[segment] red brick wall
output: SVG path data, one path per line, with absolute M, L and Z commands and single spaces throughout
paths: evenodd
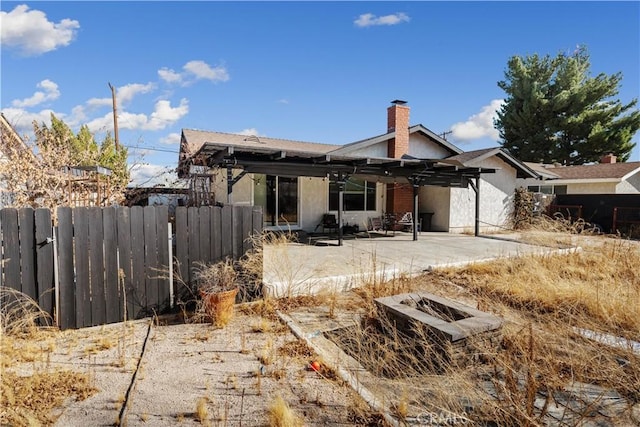
M 403 105 L 392 105 L 387 109 L 388 132 L 395 132 L 395 138 L 388 142 L 388 157 L 395 158 L 401 158 L 403 154 L 408 154 L 409 146 L 409 118 L 410 108 Z M 398 213 L 411 212 L 413 209 L 413 191 L 411 186 L 407 183 L 387 184 L 386 212 L 391 213 Z
M 395 158 L 399 158 L 404 154 L 408 154 L 409 144 L 409 118 L 410 108 L 402 105 L 392 105 L 387 109 L 388 132 L 395 131 L 396 134 L 393 140 L 389 141 L 388 148 L 388 157 Z
M 391 183 L 387 185 L 386 212 L 391 213 L 398 213 L 413 212 L 413 190 L 410 184 L 406 183 Z

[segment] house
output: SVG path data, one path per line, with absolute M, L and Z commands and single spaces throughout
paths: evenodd
M 640 162 L 618 163 L 615 155 L 607 154 L 601 158 L 600 163 L 574 166 L 551 165 L 534 163 L 525 163 L 542 177 L 542 181 L 527 179 L 519 180 L 519 184 L 533 192 L 548 194 L 636 194 L 640 193 Z
M 263 206 L 265 228 L 289 228 L 313 232 L 326 213 L 335 214 L 343 225 L 356 225 L 361 229 L 369 227 L 372 219 L 388 214 L 414 213 L 431 220 L 428 228 L 433 231 L 458 232 L 498 229 L 508 224 L 517 178 L 537 178 L 535 172 L 499 148 L 465 152 L 421 124 L 410 125 L 410 108 L 404 101 L 396 100 L 387 109 L 386 133 L 344 145 L 325 144 L 188 129 L 182 130 L 178 170 L 178 177 L 187 178 L 192 175 L 201 180 L 205 177 L 210 181 L 210 188 L 216 202 Z

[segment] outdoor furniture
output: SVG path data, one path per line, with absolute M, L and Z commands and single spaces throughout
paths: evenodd
M 384 229 L 383 224 L 383 219 L 380 217 L 370 217 L 369 219 L 369 223 L 368 230 L 371 231 L 381 231 Z
M 412 231 L 414 226 L 413 216 L 411 212 L 407 212 L 403 214 L 402 214 L 399 220 L 397 220 L 397 224 L 401 225 L 403 230 L 405 230 Z
M 320 223 L 315 227 L 314 232 L 320 227 L 322 227 L 322 232 L 325 233 L 327 228 L 328 230 L 329 228 L 329 232 L 338 230 L 338 225 L 336 217 L 334 214 L 324 214 Z

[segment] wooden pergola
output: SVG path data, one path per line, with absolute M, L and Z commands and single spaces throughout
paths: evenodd
M 322 154 L 299 151 L 286 151 L 265 147 L 253 147 L 229 145 L 214 143 L 205 143 L 191 159 L 199 159 L 197 164 L 213 168 L 224 168 L 227 172 L 227 200 L 231 204 L 234 185 L 247 173 L 253 173 L 297 177 L 318 177 L 327 178 L 336 184 L 339 191 L 338 216 L 338 243 L 342 246 L 342 223 L 343 195 L 347 178 L 354 176 L 371 181 L 390 183 L 405 180 L 413 187 L 413 217 L 415 221 L 418 216 L 418 199 L 419 187 L 427 185 L 433 186 L 467 188 L 471 186 L 475 193 L 475 235 L 479 235 L 480 174 L 495 173 L 496 169 L 462 166 L 457 162 L 440 159 L 421 159 L 409 157 L 400 159 L 388 158 L 375 158 Z M 413 240 L 417 240 L 417 227 L 413 226 Z M 233 169 L 241 169 L 240 175 L 233 176 Z

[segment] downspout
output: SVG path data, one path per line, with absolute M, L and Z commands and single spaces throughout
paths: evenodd
M 343 204 L 344 200 L 343 200 L 345 185 L 346 184 L 345 179 L 341 176 L 337 182 L 339 191 L 338 208 L 338 216 L 337 220 L 338 224 L 338 245 L 342 247 L 343 241 L 342 215 L 343 208 Z

